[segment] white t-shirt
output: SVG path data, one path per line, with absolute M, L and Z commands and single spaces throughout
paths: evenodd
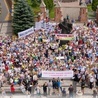
M 90 82 L 94 82 L 94 77 L 90 77 Z

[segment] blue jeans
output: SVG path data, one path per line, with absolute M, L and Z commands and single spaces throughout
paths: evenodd
M 69 98 L 73 98 L 73 93 L 70 93 L 69 96 Z

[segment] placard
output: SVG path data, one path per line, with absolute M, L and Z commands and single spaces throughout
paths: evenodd
M 73 71 L 71 70 L 67 71 L 42 71 L 42 77 L 45 78 L 59 78 L 57 77 L 62 78 L 72 78 L 73 76 Z

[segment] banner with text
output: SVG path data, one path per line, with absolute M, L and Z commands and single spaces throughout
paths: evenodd
M 72 34 L 56 34 L 55 37 L 56 35 L 56 39 L 63 40 L 73 40 L 74 39 L 74 35 Z
M 25 37 L 33 33 L 34 33 L 34 28 L 33 27 L 31 28 L 26 30 L 18 33 L 18 37 L 20 38 Z
M 59 78 L 57 77 L 62 78 L 72 78 L 73 76 L 73 71 L 69 70 L 71 71 L 42 71 L 42 77 L 45 78 Z

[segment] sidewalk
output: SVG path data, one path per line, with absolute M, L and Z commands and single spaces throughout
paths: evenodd
M 96 88 L 93 88 L 92 90 L 88 88 L 85 88 L 84 90 L 84 94 L 85 96 L 89 96 L 93 94 L 93 90 Z M 15 94 L 15 95 L 19 95 L 17 94 L 22 95 L 23 95 L 22 91 L 20 89 L 16 91 Z M 6 90 L 5 88 L 5 90 L 7 94 L 7 95 L 11 95 L 10 90 L 11 89 L 7 90 L 9 89 Z M 67 95 L 68 93 L 68 87 L 64 87 L 66 90 Z M 41 86 L 41 94 L 43 94 L 43 88 Z M 81 90 L 81 88 L 79 87 L 77 87 L 77 91 Z M 53 91 L 51 88 L 51 93 L 52 95 Z
M 36 95 L 32 96 L 28 95 L 13 95 L 11 96 L 7 95 L 9 96 L 4 96 L 3 98 L 66 98 L 64 97 L 63 97 L 60 95 L 61 96 L 57 95 L 45 96 L 41 95 L 41 96 Z M 92 98 L 92 95 L 86 95 L 82 96 L 77 96 L 73 98 Z M 0 98 L 1 98 L 3 97 L 0 95 Z M 68 95 L 65 97 L 68 98 Z
M 74 81 L 71 80 L 64 80 L 65 85 L 63 85 L 63 88 L 65 88 L 67 93 L 68 93 L 68 88 L 70 84 L 74 84 L 72 82 Z M 93 88 L 92 90 L 87 87 L 87 88 L 84 89 L 85 93 L 85 95 L 89 95 L 93 94 L 93 90 L 97 88 Z M 42 86 L 45 82 L 48 82 L 48 80 L 39 80 L 38 84 L 40 84 L 41 86 L 41 93 L 43 93 L 43 89 Z M 4 85 L 3 90 L 4 88 L 6 92 L 9 93 L 10 93 L 10 86 L 8 85 Z M 15 89 L 16 93 L 18 93 L 22 94 L 22 91 L 21 91 L 19 86 L 15 86 L 16 91 Z M 81 90 L 80 84 L 77 84 L 77 91 Z M 52 89 L 51 92 L 53 92 Z

